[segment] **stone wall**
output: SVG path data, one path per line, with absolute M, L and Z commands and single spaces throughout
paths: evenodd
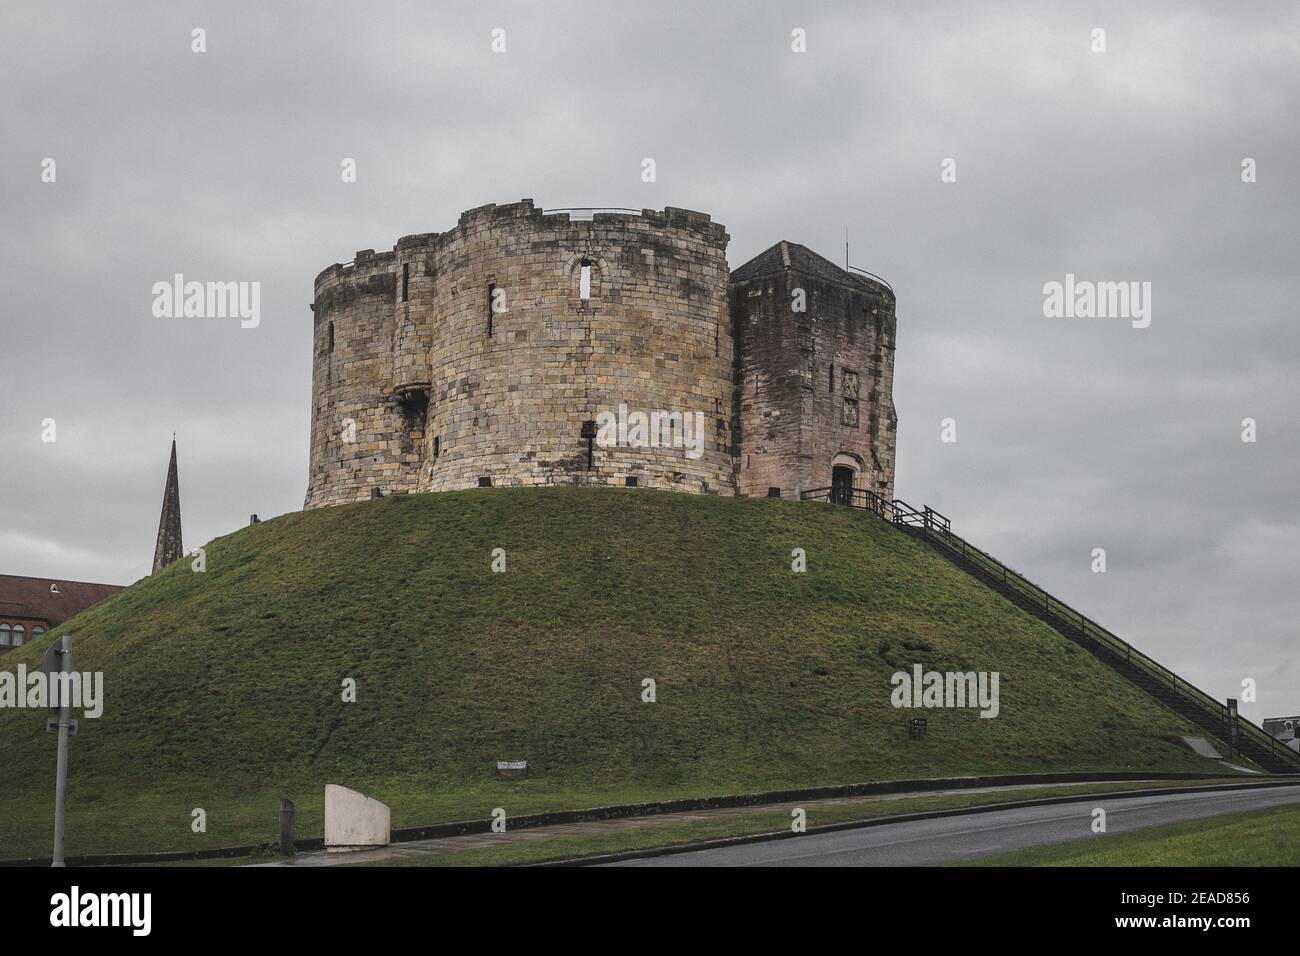
M 413 451 L 407 448 L 401 417 L 393 392 L 394 278 L 394 253 L 358 252 L 352 265 L 330 267 L 317 278 L 314 311 L 313 412 L 307 506 L 366 498 L 370 488 L 377 485 L 389 490 L 413 490 L 415 477 L 410 468 Z
M 836 464 L 853 468 L 855 484 L 892 498 L 897 420 L 892 400 L 896 324 L 894 292 L 882 281 L 840 268 L 802 246 L 782 241 L 728 275 L 725 229 L 704 214 L 675 208 L 572 218 L 568 212 L 546 213 L 527 201 L 469 210 L 449 232 L 404 236 L 390 253 L 359 252 L 351 264 L 330 266 L 316 279 L 311 450 L 306 508 L 357 500 L 371 496 L 494 485 L 627 484 L 707 493 L 798 496 L 801 490 L 830 486 Z M 614 445 L 588 440 L 583 426 L 608 414 L 631 420 L 633 434 Z M 637 438 L 635 418 L 670 415 L 669 424 Z M 795 291 L 802 295 L 803 311 L 791 308 Z
M 327 268 L 316 281 L 312 456 L 306 507 L 363 499 L 377 486 L 383 494 L 473 487 L 486 477 L 496 486 L 566 483 L 626 484 L 732 495 L 735 488 L 731 450 L 733 338 L 727 308 L 726 230 L 703 214 L 672 208 L 635 214 L 597 214 L 588 222 L 542 212 L 527 202 L 469 210 L 447 233 L 405 237 L 391 254 L 359 253 L 353 265 Z M 661 435 L 669 447 L 594 446 L 590 459 L 582 425 L 624 407 L 628 413 L 676 413 L 704 423 L 699 457 L 685 448 L 679 421 Z M 356 422 L 356 443 L 349 443 L 342 428 L 347 418 Z M 580 295 L 583 264 L 591 271 L 589 297 Z M 489 314 L 491 289 L 499 290 L 501 310 Z
M 737 336 L 738 491 L 745 495 L 767 495 L 770 488 L 780 488 L 783 497 L 798 497 L 799 491 L 830 486 L 835 464 L 855 469 L 855 487 L 866 487 L 892 499 L 897 419 L 892 399 L 896 323 L 894 296 L 884 284 L 844 270 L 799 245 L 781 243 L 737 271 L 731 285 L 731 305 Z M 801 292 L 803 311 L 795 310 Z

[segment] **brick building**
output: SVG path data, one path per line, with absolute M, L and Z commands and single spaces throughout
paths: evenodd
M 122 590 L 121 586 L 0 574 L 0 655 L 45 633 L 94 604 Z
M 775 487 L 786 497 L 834 483 L 892 495 L 896 420 L 893 404 L 894 293 L 881 279 L 839 267 L 801 246 L 783 241 L 730 274 L 725 229 L 705 214 L 669 207 L 661 211 L 546 211 L 526 201 L 469 210 L 450 231 L 403 237 L 390 252 L 364 251 L 323 271 L 315 282 L 311 444 L 306 508 L 384 495 L 493 485 L 614 484 L 717 494 L 766 494 Z

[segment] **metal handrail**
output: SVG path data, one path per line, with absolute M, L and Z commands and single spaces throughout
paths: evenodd
M 925 505 L 920 511 L 897 498 L 889 501 L 867 489 L 854 488 L 845 496 L 845 489 L 819 488 L 800 493 L 801 500 L 836 500 L 834 495 L 839 494 L 841 503 L 864 508 L 893 523 L 921 528 L 929 540 L 942 544 L 1001 580 L 1005 586 L 1012 587 L 1059 621 L 1078 628 L 1085 635 L 1161 681 L 1167 682 L 1174 693 L 1182 695 L 1223 721 L 1227 721 L 1227 707 L 1200 688 L 1192 684 L 1112 632 L 1091 620 L 996 558 L 952 532 L 949 519 Z M 1238 726 L 1243 736 L 1300 768 L 1300 754 L 1282 745 L 1271 734 L 1238 713 Z
M 543 215 L 558 214 L 570 214 L 571 218 L 574 212 L 589 213 L 593 216 L 599 213 L 629 213 L 640 216 L 645 210 L 622 207 L 556 207 L 541 210 Z
M 882 284 L 889 290 L 891 294 L 896 295 L 890 283 L 882 277 L 863 269 L 849 265 L 847 270 L 867 277 Z
M 831 486 L 801 491 L 800 500 L 825 500 L 835 503 L 849 504 L 866 509 L 896 524 L 914 526 L 949 532 L 951 527 L 950 519 L 926 505 L 919 511 L 900 499 L 887 499 L 866 488 L 845 488 Z

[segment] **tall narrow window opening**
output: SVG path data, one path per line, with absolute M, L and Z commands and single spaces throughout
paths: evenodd
M 409 293 L 409 263 L 404 263 L 402 269 L 401 301 L 407 301 Z
M 579 296 L 581 300 L 589 300 L 591 295 L 591 265 L 589 261 L 585 260 L 581 263 Z
M 494 302 L 496 287 L 495 283 L 489 283 L 487 287 L 487 299 L 486 303 L 487 309 L 487 334 L 490 338 L 493 334 Z

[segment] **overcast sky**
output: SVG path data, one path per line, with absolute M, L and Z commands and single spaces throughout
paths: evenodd
M 67 3 L 10 1 L 0 8 L 0 323 L 0 572 L 128 583 L 149 572 L 171 435 L 177 432 L 185 544 L 192 548 L 248 522 L 301 507 L 307 477 L 312 279 L 325 266 L 411 233 L 447 230 L 464 208 L 531 197 L 541 206 L 682 206 L 707 212 L 729 229 L 732 268 L 783 238 L 842 262 L 847 227 L 852 263 L 887 277 L 898 293 L 898 496 L 945 511 L 959 531 L 1219 697 L 1239 696 L 1243 677 L 1258 680 L 1261 706 L 1242 706 L 1248 717 L 1300 713 L 1300 564 L 1297 279 L 1300 17 L 1297 4 L 806 3 Z M 151 285 L 178 272 L 191 279 L 261 282 L 261 321 L 153 318 Z M 1152 282 L 1151 321 L 1044 318 L 1043 283 L 1079 279 Z M 341 183 L 342 158 L 357 159 L 358 182 Z M 1241 442 L 1242 418 L 1258 421 L 1258 442 Z M 956 419 L 957 442 L 941 443 L 941 419 Z M 193 28 L 206 29 L 207 53 L 191 52 Z M 44 158 L 56 159 L 57 182 L 40 181 Z M 1106 548 L 1107 573 L 1090 571 L 1096 547 Z M 641 182 L 643 158 L 656 160 L 657 182 Z M 956 160 L 957 182 L 941 183 L 941 162 Z M 56 419 L 57 442 L 41 442 L 43 419 Z M 1257 182 L 1242 183 L 1244 158 L 1257 161 Z M 490 50 L 495 27 L 505 28 L 506 53 Z M 791 51 L 794 29 L 806 30 L 806 53 Z M 1105 29 L 1106 52 L 1093 52 L 1093 29 Z

